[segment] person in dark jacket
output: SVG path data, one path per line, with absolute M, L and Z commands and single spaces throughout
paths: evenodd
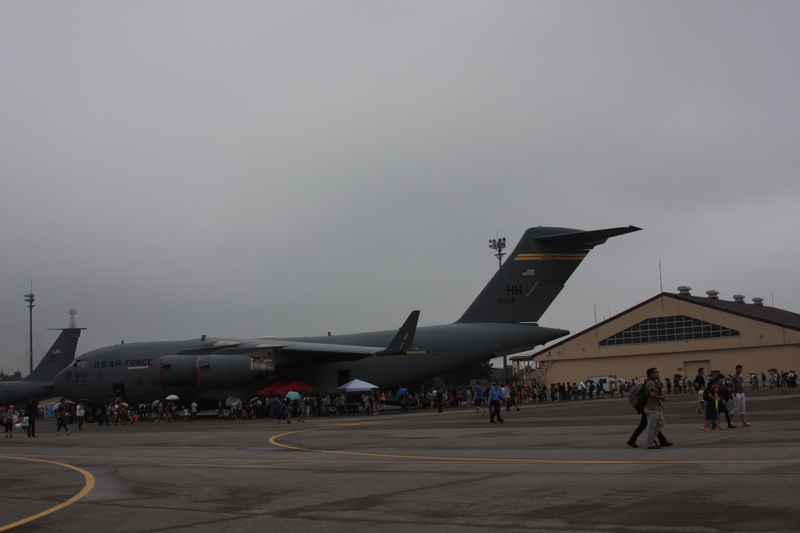
M 29 401 L 26 405 L 25 414 L 28 418 L 29 422 L 29 437 L 35 437 L 35 427 L 36 421 L 38 417 L 38 403 L 35 398 L 31 397 Z

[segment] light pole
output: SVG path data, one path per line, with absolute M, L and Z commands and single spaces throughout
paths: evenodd
M 498 268 L 501 268 L 502 264 L 502 258 L 505 254 L 502 250 L 506 248 L 506 238 L 499 238 L 499 234 L 496 239 L 489 239 L 489 245 L 490 249 L 496 250 L 497 253 L 493 254 L 498 258 Z M 505 354 L 503 357 L 503 361 L 504 377 L 508 377 L 507 357 Z
M 30 322 L 30 331 L 29 335 L 30 351 L 30 373 L 34 372 L 33 371 L 33 351 L 32 328 L 32 310 L 35 306 L 33 302 L 35 301 L 34 295 L 32 291 L 32 282 L 31 284 L 31 292 L 25 295 L 25 302 L 29 304 Z
M 499 268 L 502 266 L 502 257 L 507 254 L 501 251 L 506 248 L 506 238 L 497 238 L 495 239 L 489 239 L 489 247 L 492 249 L 497 251 L 497 253 L 492 255 L 498 258 Z

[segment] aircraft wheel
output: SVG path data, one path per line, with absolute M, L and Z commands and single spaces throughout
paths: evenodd
M 84 421 L 87 423 L 92 423 L 96 422 L 96 417 L 94 413 L 89 413 L 87 412 L 84 416 Z

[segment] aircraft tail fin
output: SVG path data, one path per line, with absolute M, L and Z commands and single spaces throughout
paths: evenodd
M 633 226 L 587 231 L 566 228 L 542 227 L 528 229 L 514 250 L 457 323 L 494 322 L 505 323 L 536 322 L 559 294 L 567 280 L 591 249 L 605 242 L 608 238 L 640 230 Z
M 76 352 L 78 340 L 81 332 L 84 328 L 64 328 L 47 353 L 30 375 L 22 379 L 22 381 L 41 381 L 52 382 L 56 375 L 73 361 Z
M 387 348 L 377 353 L 377 355 L 397 355 L 404 354 L 412 346 L 420 313 L 420 310 L 414 310 L 409 316 L 392 341 Z

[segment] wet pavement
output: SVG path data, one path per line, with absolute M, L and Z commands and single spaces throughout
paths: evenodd
M 703 416 L 695 414 L 695 395 L 670 396 L 667 402 L 665 435 L 675 446 L 647 451 L 643 435 L 636 450 L 624 445 L 639 419 L 624 398 L 523 405 L 521 412 L 504 412 L 504 424 L 488 424 L 488 415 L 474 416 L 474 408 L 451 408 L 440 414 L 426 410 L 404 414 L 392 410 L 381 416 L 351 415 L 309 419 L 307 423 L 279 424 L 272 420 L 232 421 L 210 418 L 188 423 L 143 423 L 127 426 L 85 425 L 83 431 L 57 437 L 53 420 L 39 422 L 35 439 L 23 439 L 21 432 L 2 442 L 3 510 L 0 527 L 17 524 L 13 531 L 196 532 L 302 531 L 307 532 L 482 531 L 600 531 L 629 532 L 800 531 L 800 389 L 748 391 L 748 421 L 754 425 L 723 431 L 702 431 Z

